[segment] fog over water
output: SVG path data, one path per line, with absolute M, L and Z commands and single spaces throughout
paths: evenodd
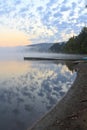
M 34 56 L 55 57 L 61 57 L 66 55 L 62 54 L 55 54 L 49 53 L 51 54 L 44 53 L 42 54 L 38 53 L 38 55 L 35 53 L 30 53 L 25 51 L 25 48 L 21 47 L 15 48 L 0 48 L 0 130 L 25 130 L 29 127 L 37 120 L 40 118 L 52 108 L 65 94 L 71 86 L 74 81 L 76 77 L 76 72 L 69 70 L 69 69 L 65 63 L 56 62 L 50 61 L 24 61 L 24 56 Z

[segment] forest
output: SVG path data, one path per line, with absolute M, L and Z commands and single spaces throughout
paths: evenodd
M 67 42 L 62 42 L 61 44 L 57 43 L 54 44 L 50 49 L 51 52 L 54 52 L 61 53 L 59 52 L 64 53 L 79 54 L 87 54 L 87 27 L 83 27 L 80 33 L 79 34 L 79 35 L 71 37 Z
M 71 37 L 65 45 L 63 49 L 64 52 L 69 53 L 74 53 L 83 54 L 87 54 L 87 27 L 84 27 L 81 31 L 79 35 L 77 36 L 75 36 Z

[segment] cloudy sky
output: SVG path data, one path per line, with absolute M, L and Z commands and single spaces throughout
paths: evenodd
M 70 37 L 78 34 L 83 26 L 87 24 L 87 8 L 85 8 L 86 3 L 87 5 L 87 0 L 0 0 L 0 46 L 11 46 L 22 45 L 39 43 L 46 42 L 58 42 L 65 41 Z

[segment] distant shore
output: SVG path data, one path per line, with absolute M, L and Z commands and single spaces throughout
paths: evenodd
M 77 77 L 75 81 L 70 89 L 60 102 L 48 113 L 39 121 L 31 128 L 27 129 L 30 130 L 87 130 L 87 63 L 80 63 L 76 65 L 75 68 L 77 71 Z

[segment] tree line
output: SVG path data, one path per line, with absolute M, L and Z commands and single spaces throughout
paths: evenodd
M 65 45 L 63 49 L 64 52 L 69 53 L 76 53 L 83 54 L 87 54 L 87 27 L 83 27 L 83 28 L 78 36 L 75 36 L 71 37 Z
M 51 47 L 49 50 L 52 52 L 54 52 L 61 53 L 59 52 L 65 53 L 80 54 L 87 54 L 87 27 L 83 27 L 79 35 L 78 36 L 74 36 L 70 38 L 67 42 L 63 42 L 60 44 L 61 43 L 56 43 L 52 46 Z

